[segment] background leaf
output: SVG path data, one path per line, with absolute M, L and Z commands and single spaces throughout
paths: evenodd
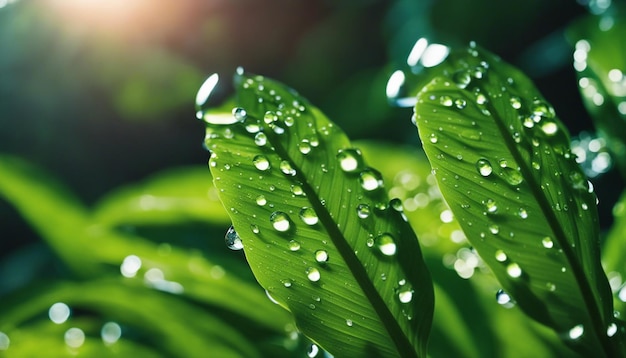
M 453 62 L 455 69 L 435 78 L 420 92 L 415 110 L 415 118 L 424 147 L 442 192 L 469 240 L 492 270 L 507 292 L 513 296 L 522 310 L 535 319 L 562 334 L 565 341 L 580 352 L 600 352 L 609 357 L 621 350 L 610 336 L 617 334 L 608 283 L 600 265 L 597 216 L 593 191 L 570 151 L 568 134 L 554 112 L 523 74 L 486 52 L 472 46 L 465 51 L 460 51 L 446 60 Z
M 360 152 L 352 148 L 346 136 L 318 110 L 289 88 L 259 76 L 237 75 L 238 105 L 232 115 L 209 113 L 202 116 L 207 124 L 206 146 L 212 151 L 210 165 L 221 200 L 229 211 L 238 236 L 231 232 L 233 240 L 242 240 L 247 259 L 258 280 L 274 299 L 293 313 L 300 329 L 332 354 L 340 356 L 425 356 L 427 339 L 432 317 L 432 287 L 416 238 L 395 204 L 389 205 L 380 174 L 367 166 Z

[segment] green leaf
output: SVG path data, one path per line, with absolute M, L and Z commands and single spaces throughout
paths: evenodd
M 218 224 L 229 224 L 229 219 L 217 197 L 216 189 L 211 185 L 211 177 L 205 166 L 171 169 L 157 174 L 138 184 L 124 186 L 107 195 L 95 207 L 93 213 L 94 218 L 98 223 L 112 226 L 131 225 L 156 225 L 160 226 L 192 221 L 209 221 Z
M 436 77 L 419 93 L 415 111 L 415 118 L 423 145 L 442 193 L 469 240 L 492 270 L 506 291 L 515 298 L 520 308 L 536 320 L 556 330 L 571 347 L 580 352 L 613 357 L 619 350 L 607 335 L 607 329 L 615 324 L 609 287 L 599 261 L 598 221 L 595 195 L 570 151 L 568 134 L 551 107 L 523 74 L 498 58 L 473 46 L 448 58 L 455 70 Z
M 623 262 L 626 262 L 626 193 L 622 193 L 620 198 L 613 208 L 614 222 L 606 236 L 605 242 L 603 248 L 602 262 L 607 272 L 610 279 L 611 287 L 615 294 L 614 300 L 615 304 L 615 308 L 623 317 L 626 313 L 626 267 Z
M 276 301 L 293 313 L 302 332 L 331 353 L 338 356 L 425 356 L 427 339 L 433 312 L 433 288 L 416 237 L 394 203 L 390 205 L 379 173 L 367 166 L 360 152 L 352 147 L 346 136 L 316 108 L 289 88 L 259 76 L 249 77 L 242 74 L 236 77 L 239 105 L 232 115 L 224 113 L 202 116 L 207 124 L 206 146 L 211 152 L 210 166 L 220 197 L 230 214 L 238 236 L 231 232 L 232 240 L 241 239 L 247 259 L 258 281 Z
M 574 65 L 578 79 L 578 85 L 585 107 L 591 115 L 599 134 L 606 139 L 608 147 L 611 151 L 624 177 L 626 177 L 626 127 L 623 123 L 626 119 L 626 43 L 623 38 L 626 31 L 626 7 L 621 4 L 615 4 L 612 8 L 613 13 L 609 16 L 588 16 L 574 23 L 568 30 L 568 38 L 575 47 L 574 58 Z

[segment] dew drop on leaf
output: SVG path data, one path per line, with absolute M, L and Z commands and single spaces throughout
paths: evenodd
M 379 172 L 373 169 L 369 168 L 364 170 L 360 173 L 360 183 L 363 189 L 367 191 L 373 191 L 382 187 L 383 187 L 383 183 L 382 176 Z
M 509 294 L 504 291 L 504 290 L 501 289 L 497 291 L 496 296 L 496 300 L 498 304 L 505 306 L 511 305 L 512 304 L 512 300 Z
M 311 151 L 311 145 L 308 139 L 302 139 L 302 140 L 298 145 L 299 151 L 303 154 L 309 154 Z
M 354 326 L 353 325 L 353 321 L 349 319 L 346 320 L 346 325 L 350 327 Z
M 541 128 L 544 134 L 548 136 L 552 136 L 556 134 L 558 130 L 558 127 L 556 123 L 551 121 L 546 121 L 542 124 Z
M 260 132 L 256 134 L 254 140 L 256 145 L 261 146 L 262 146 L 266 145 L 267 141 L 267 137 L 264 132 Z
M 307 353 L 307 357 L 312 358 L 313 358 L 317 357 L 320 351 L 319 347 L 315 344 L 311 344 Z
M 394 239 L 392 235 L 388 233 L 385 233 L 378 236 L 374 239 L 374 244 L 383 255 L 387 256 L 391 256 L 395 255 L 397 248 Z
M 401 303 L 409 303 L 412 301 L 413 295 L 413 290 L 409 289 L 402 289 L 398 294 L 398 298 Z
M 434 144 L 438 142 L 438 137 L 436 133 L 431 133 L 429 137 L 429 141 Z
M 520 98 L 515 96 L 512 96 L 510 99 L 510 103 L 512 108 L 516 109 L 520 109 L 522 105 Z
M 487 159 L 481 158 L 483 159 L 479 159 L 476 163 L 476 167 L 480 175 L 486 177 L 490 175 L 493 171 L 493 169 L 490 163 Z
M 513 278 L 519 278 L 522 274 L 523 273 L 521 267 L 516 263 L 511 263 L 507 266 L 506 270 L 508 275 Z
M 314 255 L 315 255 L 315 260 L 319 263 L 325 263 L 328 261 L 329 257 L 328 252 L 324 250 L 317 250 Z
M 493 224 L 489 226 L 489 231 L 493 234 L 495 235 L 499 233 L 499 226 L 495 224 Z
M 264 115 L 264 117 L 263 119 L 266 124 L 270 124 L 277 121 L 278 119 L 278 117 L 275 112 L 271 111 L 267 111 Z
M 453 101 L 452 98 L 446 95 L 444 95 L 440 97 L 440 104 L 442 104 L 444 106 L 449 107 L 453 105 Z
M 361 152 L 357 149 L 351 148 L 346 149 L 338 150 L 337 156 L 340 166 L 343 171 L 351 173 L 357 171 L 362 170 L 363 166 L 363 161 Z
M 294 240 L 290 240 L 289 245 L 290 252 L 291 251 L 299 251 L 301 247 L 300 243 Z
M 274 211 L 270 216 L 270 221 L 275 230 L 282 232 L 285 232 L 289 230 L 291 226 L 291 222 L 288 215 L 286 213 L 279 211 Z
M 291 185 L 290 189 L 292 193 L 293 194 L 297 196 L 303 195 L 304 193 L 304 192 L 301 186 L 296 184 L 292 185 Z
M 612 322 L 614 323 L 610 323 L 607 328 L 607 336 L 609 337 L 613 337 L 617 332 L 618 328 L 616 324 L 616 323 Z
M 318 269 L 311 267 L 306 270 L 306 272 L 307 278 L 312 282 L 317 282 L 320 280 L 321 276 L 320 272 Z
M 524 219 L 528 218 L 528 214 L 526 210 L 527 209 L 521 208 L 518 210 L 518 214 L 520 218 Z
M 284 160 L 280 163 L 279 167 L 281 171 L 283 174 L 291 176 L 295 176 L 296 174 L 296 170 L 294 169 L 293 168 L 287 160 Z
M 258 197 L 257 195 L 256 201 L 257 205 L 262 206 L 266 205 L 267 201 L 264 195 L 259 195 Z
M 522 183 L 523 179 L 523 177 L 520 171 L 510 167 L 505 167 L 503 168 L 502 169 L 502 175 L 506 182 L 511 185 L 518 185 Z
M 253 224 L 251 224 L 250 227 L 252 232 L 256 234 L 258 234 L 260 231 L 257 225 Z
M 497 212 L 498 208 L 496 202 L 492 199 L 488 199 L 484 201 L 483 200 L 483 205 L 484 205 L 487 212 L 493 214 Z
M 547 237 L 547 236 L 542 239 L 542 244 L 544 248 L 552 248 L 554 244 L 550 237 Z
M 299 215 L 301 219 L 305 224 L 310 225 L 314 225 L 318 223 L 319 219 L 314 209 L 310 207 L 303 207 L 300 211 Z
M 227 231 L 225 237 L 225 242 L 228 248 L 232 250 L 239 250 L 243 249 L 243 243 L 241 239 L 235 230 L 233 226 L 231 226 Z
M 356 209 L 358 217 L 362 219 L 369 217 L 371 210 L 368 204 L 359 204 Z
M 501 250 L 496 250 L 495 255 L 496 260 L 499 262 L 505 262 L 508 258 L 505 252 Z
M 265 171 L 270 169 L 270 163 L 268 159 L 263 155 L 256 155 L 253 159 L 253 163 L 254 165 L 258 170 Z

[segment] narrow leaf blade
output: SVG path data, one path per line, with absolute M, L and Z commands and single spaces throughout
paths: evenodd
M 300 329 L 329 352 L 343 356 L 425 356 L 427 339 L 433 312 L 433 290 L 416 237 L 400 213 L 390 207 L 379 172 L 367 167 L 359 151 L 351 147 L 348 137 L 317 109 L 289 88 L 263 77 L 240 75 L 236 78 L 240 107 L 233 111 L 234 120 L 215 113 L 204 116 L 207 126 L 206 146 L 212 152 L 210 166 L 220 197 L 231 217 L 235 229 L 242 241 L 247 259 L 257 279 L 276 301 L 293 313 Z
M 485 51 L 472 46 L 466 51 L 459 51 L 448 59 L 454 69 L 434 78 L 418 95 L 415 118 L 423 145 L 443 194 L 470 241 L 507 291 L 527 314 L 561 334 L 567 343 L 583 352 L 602 352 L 610 356 L 613 348 L 606 334 L 607 328 L 613 321 L 610 291 L 599 261 L 598 219 L 593 191 L 570 151 L 568 134 L 551 107 L 523 74 Z

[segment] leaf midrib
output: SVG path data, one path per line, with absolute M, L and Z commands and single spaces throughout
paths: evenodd
M 268 131 L 266 133 L 277 154 L 282 158 L 288 159 L 291 166 L 295 169 L 296 173 L 295 177 L 302 183 L 302 188 L 308 198 L 310 203 L 317 214 L 321 224 L 325 227 L 333 243 L 346 263 L 348 268 L 361 289 L 379 317 L 388 334 L 395 346 L 398 353 L 403 357 L 419 357 L 414 347 L 398 323 L 396 318 L 389 309 L 384 300 L 370 279 L 365 268 L 361 263 L 354 251 L 341 231 L 325 206 L 321 204 L 321 199 L 318 194 L 309 183 L 303 172 L 299 166 L 295 164 L 288 152 L 283 146 L 280 140 L 275 134 Z

